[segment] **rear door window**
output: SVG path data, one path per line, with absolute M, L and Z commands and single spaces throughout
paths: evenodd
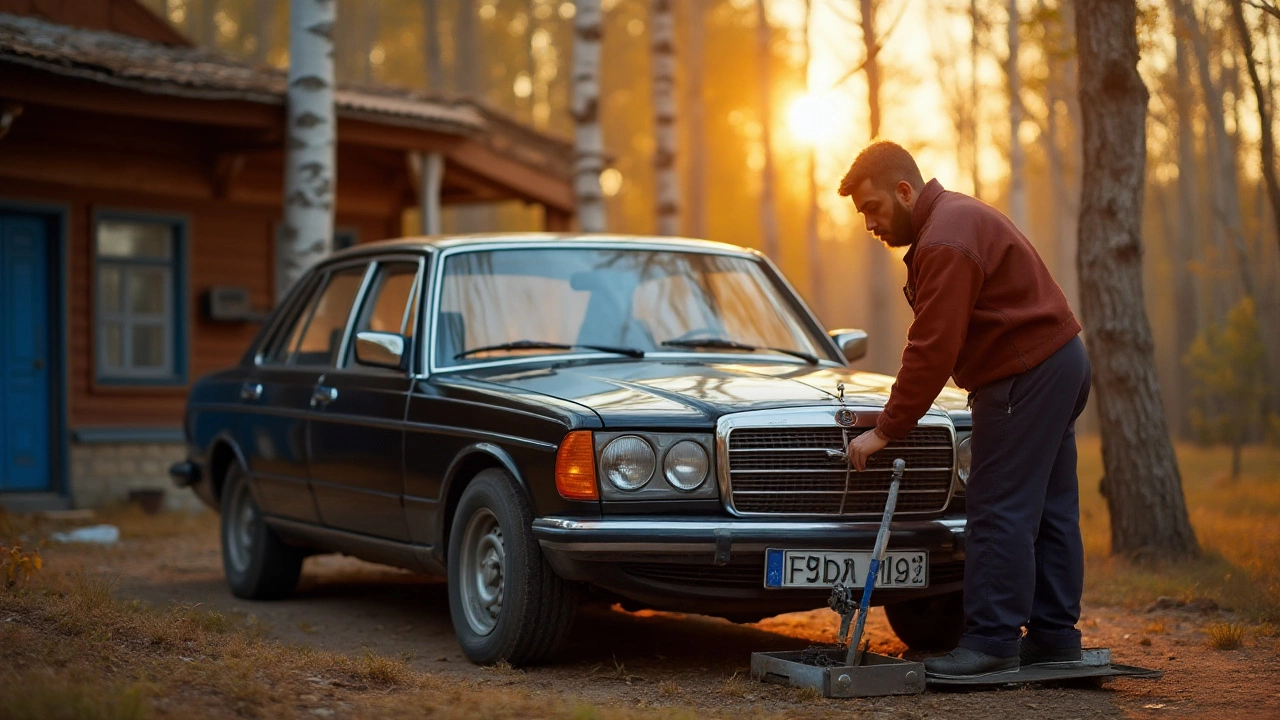
M 300 315 L 292 328 L 283 336 L 288 339 L 276 348 L 270 358 L 271 362 L 307 366 L 335 366 L 352 308 L 368 267 L 360 265 L 339 270 L 329 274 L 325 280 L 323 289 L 312 300 L 306 312 Z

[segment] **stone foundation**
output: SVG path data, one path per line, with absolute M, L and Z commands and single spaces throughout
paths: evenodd
M 130 491 L 155 489 L 164 491 L 163 508 L 171 510 L 194 510 L 205 506 L 190 489 L 175 487 L 168 476 L 168 467 L 173 463 L 185 459 L 186 447 L 183 443 L 87 443 L 71 442 L 70 447 L 70 474 L 71 500 L 74 508 L 97 508 L 129 502 Z

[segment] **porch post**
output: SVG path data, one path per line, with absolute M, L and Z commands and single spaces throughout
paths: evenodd
M 426 235 L 437 235 L 441 233 L 441 192 L 444 167 L 444 158 L 442 154 L 433 152 L 420 154 L 419 203 L 422 219 L 422 233 Z

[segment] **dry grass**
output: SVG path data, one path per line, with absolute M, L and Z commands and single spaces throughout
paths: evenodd
M 1224 609 L 1233 611 L 1253 622 L 1280 622 L 1280 522 L 1280 448 L 1250 447 L 1244 450 L 1243 475 L 1237 482 L 1228 478 L 1230 456 L 1228 448 L 1181 444 L 1176 447 L 1189 514 L 1204 554 L 1198 560 L 1176 564 L 1134 564 L 1110 557 L 1110 529 L 1106 503 L 1097 490 L 1102 474 L 1099 439 L 1095 437 L 1080 440 L 1081 521 L 1086 553 L 1086 598 L 1094 603 L 1142 608 L 1163 595 L 1184 601 L 1200 598 L 1212 600 Z
M 1231 650 L 1239 648 L 1243 643 L 1245 630 L 1242 625 L 1230 623 L 1219 622 L 1209 624 L 1205 628 L 1209 646 L 1218 650 Z

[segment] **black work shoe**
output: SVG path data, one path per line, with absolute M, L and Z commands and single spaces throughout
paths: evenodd
M 1024 637 L 1021 642 L 1019 656 L 1021 666 L 1040 665 L 1053 665 L 1075 663 L 1082 661 L 1082 651 L 1080 647 L 1068 648 L 1048 648 Z
M 1009 671 L 1016 671 L 1019 667 L 1019 657 L 1002 658 L 962 647 L 957 647 L 945 656 L 924 659 L 926 675 L 932 677 L 957 679 L 982 676 Z

